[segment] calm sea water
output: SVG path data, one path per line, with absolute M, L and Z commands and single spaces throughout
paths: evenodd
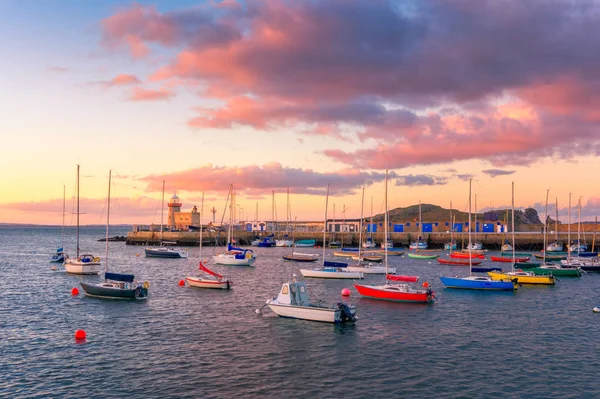
M 190 259 L 146 259 L 142 247 L 110 242 L 111 271 L 134 273 L 138 278 L 150 281 L 151 299 L 139 302 L 124 302 L 71 296 L 70 291 L 82 278 L 65 274 L 60 265 L 54 272 L 48 258 L 60 243 L 60 228 L 0 229 L 0 397 L 51 397 L 55 398 L 98 397 L 229 398 L 234 397 L 397 398 L 421 397 L 464 398 L 559 398 L 600 397 L 598 328 L 600 315 L 591 313 L 593 307 L 600 304 L 599 275 L 588 274 L 579 279 L 562 278 L 555 287 L 525 287 L 516 293 L 493 293 L 444 290 L 436 276 L 468 274 L 464 267 L 439 266 L 436 262 L 390 257 L 391 263 L 402 274 L 417 274 L 432 283 L 439 301 L 432 305 L 400 304 L 361 299 L 353 288 L 349 302 L 357 305 L 360 320 L 355 325 L 339 326 L 279 318 L 265 308 L 262 317 L 254 313 L 300 266 L 280 261 L 284 248 L 258 248 L 255 268 L 213 267 L 233 278 L 236 287 L 230 292 L 178 287 L 178 280 L 197 273 L 198 250 L 190 249 Z M 350 281 L 309 279 L 308 284 L 312 300 L 339 301 L 342 288 L 352 286 Z M 104 257 L 104 243 L 95 241 L 105 235 L 102 228 L 83 228 L 81 248 Z M 86 343 L 76 343 L 72 334 L 81 327 L 89 334 Z M 64 248 L 73 254 L 74 240 L 71 230 Z M 204 248 L 203 257 L 210 258 L 214 248 Z M 371 276 L 366 282 L 381 282 L 381 276 Z M 127 231 L 112 229 L 111 235 L 123 235 Z M 101 277 L 83 277 L 98 282 Z

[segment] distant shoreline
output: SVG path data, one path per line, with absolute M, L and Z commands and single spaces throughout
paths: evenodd
M 55 225 L 33 224 L 6 223 L 0 223 L 0 228 L 49 228 L 47 227 L 56 228 L 60 228 L 63 226 L 54 224 Z M 111 224 L 110 228 L 121 227 L 131 227 L 132 229 L 133 224 Z M 107 225 L 99 224 L 91 224 L 87 225 L 82 225 L 79 227 L 104 227 Z M 66 225 L 65 228 L 74 228 L 77 226 L 71 225 Z

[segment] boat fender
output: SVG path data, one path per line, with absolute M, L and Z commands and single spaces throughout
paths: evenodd
M 99 262 L 100 260 L 100 258 L 98 257 L 94 257 L 93 260 L 95 262 Z
M 252 253 L 250 252 L 246 252 L 246 259 L 250 259 L 252 257 Z
M 150 285 L 148 281 L 145 281 L 142 286 L 144 289 L 148 289 Z

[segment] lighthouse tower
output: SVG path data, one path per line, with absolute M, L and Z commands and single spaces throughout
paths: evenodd
M 175 212 L 181 212 L 181 208 L 182 204 L 179 199 L 179 198 L 175 193 L 171 198 L 168 204 L 168 226 L 171 230 L 176 228 Z

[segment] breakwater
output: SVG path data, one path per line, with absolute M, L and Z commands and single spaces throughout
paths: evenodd
M 520 232 L 515 234 L 515 243 L 517 248 L 523 250 L 539 250 L 543 249 L 544 236 L 539 232 Z M 199 232 L 180 231 L 178 232 L 164 232 L 161 240 L 175 243 L 180 246 L 199 246 Z M 127 233 L 126 245 L 160 245 L 161 237 L 159 232 L 138 231 Z M 512 239 L 504 233 L 479 233 L 472 236 L 472 240 L 481 242 L 487 249 L 499 249 L 506 239 Z M 443 248 L 444 244 L 450 241 L 450 233 L 424 233 L 423 238 L 431 248 Z M 227 237 L 226 233 L 207 232 L 203 234 L 203 246 L 218 246 L 225 245 Z M 406 247 L 419 236 L 415 233 L 389 233 L 395 247 Z M 236 242 L 240 245 L 247 246 L 255 239 L 265 237 L 267 233 L 243 232 L 239 231 L 234 234 Z M 344 247 L 359 246 L 359 233 L 347 233 L 343 235 L 336 233 L 335 239 L 343 242 Z M 315 239 L 317 246 L 323 246 L 323 234 L 318 232 L 294 233 L 294 240 Z M 456 234 L 455 240 L 459 248 L 467 246 L 468 240 L 467 234 Z M 384 233 L 374 233 L 373 238 L 377 244 L 384 240 Z M 567 239 L 567 233 L 560 232 L 558 236 L 558 241 L 566 245 Z M 328 242 L 334 239 L 332 233 L 327 233 L 326 241 Z M 550 243 L 555 240 L 555 233 L 547 238 Z M 577 239 L 576 234 L 571 233 L 571 240 Z M 591 246 L 591 239 L 587 242 Z M 275 238 L 279 238 L 276 233 Z

